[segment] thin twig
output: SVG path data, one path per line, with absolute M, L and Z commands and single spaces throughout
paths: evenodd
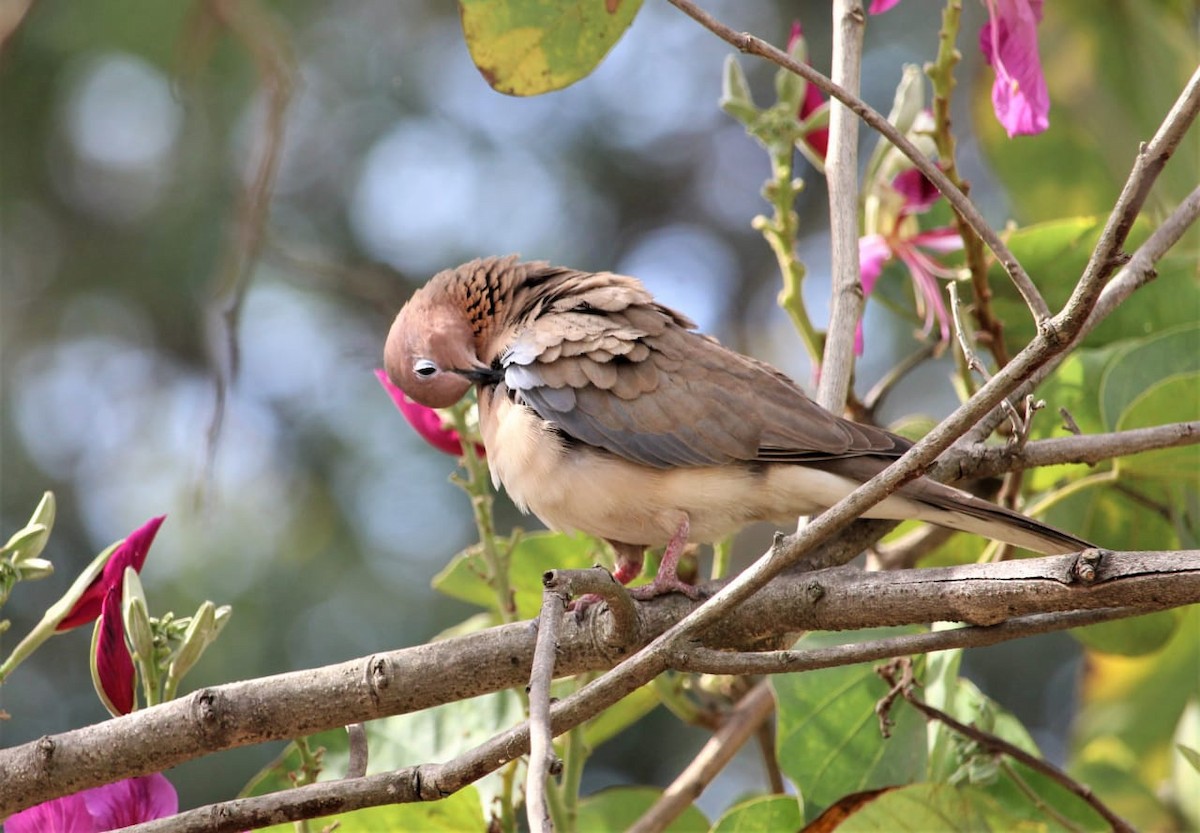
M 986 382 L 991 379 L 991 375 L 971 346 L 971 339 L 961 312 L 961 304 L 958 293 L 957 283 L 952 281 L 949 285 L 950 309 L 957 341 L 968 370 L 977 374 Z M 1016 410 L 1008 400 L 1004 398 L 1001 402 L 1001 407 L 1012 423 L 1014 435 L 1019 435 L 1024 432 L 1024 425 Z
M 905 376 L 926 360 L 932 357 L 941 346 L 941 342 L 927 342 L 918 349 L 911 353 L 890 369 L 880 379 L 867 393 L 863 398 L 862 406 L 867 416 L 872 416 L 883 400 Z
M 220 331 L 212 336 L 216 370 L 214 406 L 206 439 L 205 481 L 211 479 L 224 418 L 228 389 L 237 378 L 239 366 L 238 324 L 252 269 L 262 249 L 271 197 L 283 150 L 287 111 L 294 89 L 295 63 L 285 31 L 278 21 L 256 3 L 236 3 L 231 0 L 208 0 L 205 7 L 212 19 L 220 22 L 243 45 L 254 60 L 265 99 L 265 121 L 259 139 L 259 158 L 247 169 L 253 172 L 251 180 L 240 192 L 231 238 L 224 248 L 220 265 L 213 278 L 213 311 Z
M 1155 450 L 1200 444 L 1200 421 L 1190 421 L 1145 428 L 1098 434 L 1050 438 L 1029 442 L 1023 447 L 977 444 L 963 449 L 963 453 L 940 463 L 931 470 L 930 475 L 945 482 L 993 476 L 1015 470 L 1065 464 L 1083 464 L 1092 465 L 1119 457 Z
M 1113 830 L 1119 833 L 1134 833 L 1134 829 L 1095 795 L 1089 787 L 1077 781 L 1060 769 L 1001 738 L 959 721 L 945 712 L 924 702 L 913 693 L 914 683 L 911 676 L 911 662 L 901 659 L 880 670 L 881 675 L 903 699 L 915 708 L 928 720 L 936 720 L 991 752 L 1005 755 L 1051 779 L 1086 803 L 1109 823 Z M 902 668 L 897 671 L 896 664 L 902 664 Z
M 546 792 L 548 780 L 554 770 L 561 768 L 561 763 L 554 751 L 550 720 L 550 690 L 554 674 L 560 629 L 567 602 L 566 595 L 550 586 L 551 572 L 542 577 L 545 587 L 529 685 L 530 758 L 527 770 L 526 791 L 526 809 L 530 830 L 534 833 L 553 833 L 554 827 L 550 815 Z
M 708 785 L 773 713 L 775 703 L 772 690 L 766 681 L 760 681 L 742 697 L 713 736 L 688 765 L 665 790 L 660 798 L 628 829 L 630 833 L 659 833 L 664 830 L 695 801 Z
M 810 67 L 797 62 L 770 44 L 747 33 L 739 33 L 719 21 L 689 0 L 668 0 L 675 6 L 720 38 L 744 53 L 756 55 L 799 75 L 848 107 L 860 118 L 892 143 L 929 178 L 950 203 L 971 225 L 989 247 L 1006 270 L 1039 324 L 1050 316 L 1050 311 L 1044 299 L 1018 261 L 998 235 L 987 223 L 973 204 L 917 147 L 890 124 L 885 117 L 861 100 Z
M 1136 615 L 1137 609 L 1124 607 L 1054 613 L 1040 613 L 1017 617 L 990 626 L 972 626 L 900 636 L 830 647 L 757 653 L 721 651 L 699 646 L 682 649 L 671 659 L 673 670 L 711 674 L 771 674 L 792 673 L 836 667 L 912 654 L 962 648 L 981 647 L 1029 636 L 1079 627 Z
M 818 403 L 832 412 L 841 413 L 845 405 L 854 369 L 854 334 L 863 312 L 864 296 L 860 275 L 858 246 L 859 230 L 858 207 L 858 118 L 839 102 L 833 101 L 830 112 L 829 150 L 825 164 L 831 227 L 831 300 L 830 321 L 825 340 L 817 398 Z M 833 5 L 832 81 L 855 97 L 859 94 L 863 38 L 866 16 L 861 0 L 834 0 Z
M 363 777 L 367 771 L 369 759 L 369 749 L 368 740 L 363 723 L 359 722 L 346 726 L 348 738 L 348 761 L 344 778 L 356 778 Z

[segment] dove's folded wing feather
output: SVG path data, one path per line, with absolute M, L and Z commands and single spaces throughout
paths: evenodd
M 900 455 L 908 443 L 886 432 L 840 419 L 817 406 L 799 387 L 773 368 L 724 348 L 713 339 L 693 332 L 690 320 L 654 302 L 640 285 L 614 285 L 610 276 L 592 286 L 581 282 L 526 320 L 501 358 L 508 390 L 571 438 L 655 468 L 709 466 L 741 461 L 807 462 L 855 454 Z

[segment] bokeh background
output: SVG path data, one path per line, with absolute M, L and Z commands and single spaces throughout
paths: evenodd
M 474 536 L 467 501 L 447 480 L 453 465 L 410 432 L 372 376 L 390 320 L 407 295 L 435 271 L 479 255 L 508 253 L 639 275 L 659 297 L 735 348 L 769 359 L 806 383 L 811 374 L 802 346 L 774 301 L 779 282 L 773 257 L 749 221 L 766 207 L 758 191 L 768 172 L 767 156 L 717 105 L 726 46 L 663 2 L 648 0 L 631 29 L 594 74 L 567 90 L 527 100 L 492 92 L 469 60 L 454 4 L 428 0 L 291 0 L 245 6 L 232 29 L 221 22 L 219 0 L 37 0 L 21 18 L 19 2 L 0 8 L 0 518 L 0 536 L 20 527 L 46 488 L 58 495 L 59 516 L 47 554 L 58 570 L 50 580 L 21 585 L 3 613 L 15 622 L 0 644 L 6 653 L 95 553 L 157 513 L 168 516 L 143 573 L 152 612 L 190 613 L 204 599 L 234 606 L 231 625 L 187 681 L 187 688 L 321 665 L 426 640 L 474 611 L 429 589 L 430 578 Z M 997 226 L 1107 208 L 1141 139 L 1146 138 L 1187 75 L 1188 3 L 1104 4 L 1065 0 L 1047 3 L 1041 47 L 1054 100 L 1050 135 L 1008 143 L 986 107 L 991 78 L 974 45 L 985 7 L 967 0 L 956 111 L 962 167 L 986 216 Z M 51 641 L 0 690 L 0 744 L 7 746 L 104 719 L 86 670 L 89 633 L 82 630 Z M 1045 667 L 1014 685 L 1003 663 L 1005 652 L 1032 656 L 1028 644 L 972 653 L 971 673 L 1029 723 L 1051 755 L 1061 743 L 1077 661 L 1073 642 L 1062 636 L 1044 639 L 1037 653 Z M 903 64 L 933 57 L 938 5 L 913 0 L 868 23 L 863 95 L 886 113 Z M 590 765 L 591 784 L 668 781 L 705 736 L 655 714 L 651 729 L 678 740 L 654 757 L 636 753 L 637 739 L 615 740 Z M 783 44 L 792 19 L 802 19 L 816 67 L 830 64 L 827 2 L 706 3 L 728 24 Z M 805 294 L 815 321 L 825 321 L 828 286 L 827 201 L 822 179 L 803 165 L 801 257 L 810 269 Z M 173 776 L 186 807 L 231 796 L 278 748 L 233 751 L 182 767 Z M 915 346 L 912 324 L 874 303 L 868 309 L 868 349 L 856 377 L 861 392 Z M 881 411 L 886 422 L 918 411 L 938 416 L 954 405 L 949 363 L 930 362 Z M 1001 189 L 991 171 L 1012 172 L 1022 153 L 1055 170 L 1049 183 L 1033 166 L 1021 192 Z M 282 149 L 269 201 L 253 199 L 272 142 Z M 770 91 L 770 68 L 742 59 L 763 102 Z M 224 313 L 242 275 L 245 297 L 230 338 Z M 739 771 L 704 801 L 719 807 L 738 789 Z M 499 525 L 537 526 L 501 501 Z M 743 556 L 760 552 L 761 536 L 741 540 Z M 221 377 L 229 379 L 219 423 L 215 418 Z M 1122 72 L 1137 96 L 1112 82 Z

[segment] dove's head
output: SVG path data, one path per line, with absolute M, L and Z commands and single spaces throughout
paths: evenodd
M 462 398 L 472 384 L 488 372 L 488 368 L 476 355 L 474 332 L 464 312 L 446 298 L 431 297 L 429 292 L 419 291 L 401 310 L 391 328 L 384 350 L 385 368 L 389 379 L 414 401 L 431 408 L 449 407 Z

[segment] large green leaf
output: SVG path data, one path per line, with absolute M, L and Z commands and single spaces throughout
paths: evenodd
M 765 831 L 799 830 L 803 825 L 803 815 L 800 802 L 796 797 L 771 795 L 753 798 L 738 804 L 726 811 L 713 827 L 711 833 L 758 833 Z
M 874 707 L 888 689 L 870 662 L 851 666 L 775 676 L 771 680 L 778 706 L 777 753 L 781 769 L 803 795 L 806 816 L 811 819 L 844 795 L 874 788 L 922 781 L 926 767 L 926 733 L 923 720 L 912 710 L 899 705 L 893 711 L 894 725 L 889 739 L 883 739 Z M 821 647 L 845 642 L 845 634 L 811 633 L 799 640 L 797 648 Z M 913 632 L 913 628 L 855 632 L 855 641 Z
M 383 805 L 340 815 L 311 820 L 307 823 L 310 830 L 324 830 L 337 821 L 337 833 L 390 833 L 394 831 L 421 831 L 425 833 L 461 833 L 465 831 L 484 831 L 486 826 L 480 815 L 479 796 L 473 786 L 469 786 L 439 801 Z M 271 833 L 295 833 L 296 825 L 289 823 L 267 828 Z
M 604 790 L 580 800 L 576 829 L 590 833 L 623 833 L 662 796 L 662 790 L 646 787 L 618 787 Z M 664 830 L 674 833 L 702 833 L 709 830 L 709 821 L 694 805 L 689 807 Z
M 1200 304 L 1200 284 L 1195 279 L 1195 254 L 1184 253 L 1163 259 L 1158 265 L 1156 279 L 1135 292 L 1091 332 L 1083 340 L 1084 347 L 1095 348 L 1123 340 L 1142 338 L 1173 327 L 1194 323 Z M 1081 275 L 1097 241 L 1104 221 L 1103 217 L 1068 217 L 1020 228 L 1007 235 L 1006 242 L 1044 296 L 1052 311 L 1058 311 L 1065 304 Z M 1035 334 L 1035 326 L 1027 307 L 1000 266 L 994 263 L 989 270 L 989 283 L 994 292 L 993 311 L 1004 322 L 1006 341 L 1013 353 L 1025 346 Z M 1131 229 L 1126 248 L 1133 249 L 1149 235 L 1152 224 L 1140 218 Z
M 524 706 L 514 691 L 501 691 L 416 712 L 368 722 L 365 726 L 369 743 L 369 773 L 388 771 L 423 763 L 444 762 L 482 743 L 498 733 L 520 723 L 525 717 Z M 477 794 L 475 822 L 481 822 L 483 808 L 491 807 L 493 798 L 502 790 L 501 770 L 474 782 L 474 790 Z M 345 755 L 330 755 L 328 761 L 330 773 L 344 771 Z M 418 826 L 398 829 L 423 829 Z
M 660 699 L 655 683 L 649 683 L 637 689 L 584 724 L 584 741 L 588 748 L 593 749 L 639 720 L 659 705 Z
M 946 784 L 920 783 L 888 791 L 859 807 L 835 828 L 840 833 L 938 833 L 942 831 L 968 833 L 987 831 L 1027 830 L 1033 832 L 1050 828 L 1024 824 L 1022 817 L 1013 814 L 982 790 L 972 787 L 953 787 Z
M 1191 380 L 1194 384 L 1196 375 L 1200 373 L 1200 326 L 1193 321 L 1190 325 L 1167 330 L 1128 344 L 1111 359 L 1103 373 L 1099 395 L 1102 419 L 1109 430 L 1116 430 L 1120 423 L 1128 420 L 1125 415 L 1149 389 L 1156 385 L 1177 380 Z M 1195 419 L 1200 409 L 1200 388 L 1194 388 L 1182 397 L 1179 411 Z
M 601 556 L 600 546 L 594 539 L 580 535 L 573 536 L 554 532 L 535 532 L 522 535 L 512 553 L 509 578 L 514 593 L 518 615 L 522 618 L 535 618 L 541 609 L 543 572 L 553 569 L 581 569 L 593 566 Z M 452 597 L 479 605 L 495 613 L 498 605 L 496 595 L 486 579 L 487 571 L 479 545 L 473 545 L 457 555 L 433 579 L 434 588 Z M 502 548 L 508 546 L 508 539 L 496 538 L 496 546 Z
M 641 4 L 641 0 L 460 0 L 459 5 L 464 34 L 474 63 L 490 85 L 499 92 L 521 96 L 536 95 L 565 87 L 591 73 L 632 22 Z

